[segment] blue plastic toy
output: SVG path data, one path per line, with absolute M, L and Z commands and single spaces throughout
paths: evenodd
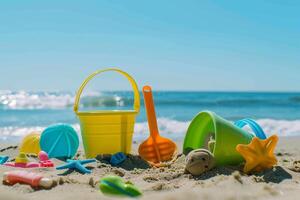
M 8 156 L 0 156 L 0 165 L 4 164 L 5 163 L 6 163 L 9 158 Z
M 234 125 L 240 128 L 242 128 L 247 125 L 250 127 L 256 136 L 257 137 L 264 140 L 265 139 L 267 138 L 266 135 L 263 130 L 254 120 L 247 118 L 245 119 L 239 120 L 234 123 Z
M 73 127 L 67 124 L 57 124 L 48 127 L 42 132 L 40 140 L 40 146 L 43 151 L 44 151 L 48 154 L 49 158 L 53 158 L 64 159 L 73 158 L 76 153 L 79 146 L 79 139 L 77 134 Z
M 91 170 L 89 170 L 83 165 L 86 164 L 91 163 L 96 161 L 95 159 L 79 160 L 69 160 L 71 159 L 67 160 L 67 164 L 62 165 L 57 167 L 56 169 L 59 170 L 66 169 L 75 170 L 83 174 L 87 173 L 91 173 Z
M 111 165 L 114 166 L 115 166 L 121 163 L 127 159 L 126 155 L 124 153 L 120 152 L 118 153 L 117 153 L 113 155 L 112 156 L 110 160 Z

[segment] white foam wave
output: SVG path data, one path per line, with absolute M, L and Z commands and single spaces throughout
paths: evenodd
M 280 136 L 296 136 L 300 135 L 300 120 L 295 120 L 291 121 L 285 120 L 263 119 L 257 120 L 257 121 L 259 125 L 260 124 L 262 128 L 263 128 L 267 135 L 277 134 Z
M 161 133 L 173 135 L 171 134 L 181 134 L 185 133 L 190 122 L 185 122 L 167 119 L 168 118 L 159 118 L 158 121 L 158 126 Z M 144 134 L 149 133 L 148 124 L 147 122 L 142 122 L 144 123 L 136 123 L 135 126 L 135 133 L 140 134 Z
M 43 108 L 52 109 L 60 109 L 73 106 L 75 98 L 73 94 L 69 93 L 53 92 L 29 92 L 21 91 L 15 92 L 7 90 L 0 90 L 0 108 L 3 107 L 9 109 L 45 109 Z M 115 94 L 111 94 L 111 96 L 105 96 L 103 93 L 92 91 L 86 92 L 82 96 L 83 101 L 81 106 L 87 107 L 100 106 L 126 106 L 126 100 L 119 96 Z
M 292 121 L 284 120 L 264 119 L 256 120 L 263 128 L 267 135 L 277 134 L 282 137 L 289 136 L 300 136 L 300 120 L 296 120 Z M 161 134 L 174 139 L 183 139 L 187 129 L 190 122 L 177 121 L 175 120 L 164 118 L 159 118 L 158 123 L 159 129 Z M 47 127 L 42 127 L 38 126 L 36 127 L 4 127 L 0 128 L 0 140 L 8 140 L 12 138 L 18 140 L 19 140 L 27 134 L 33 131 L 41 131 Z M 140 123 L 135 123 L 135 134 L 134 136 L 137 141 L 141 140 L 149 136 L 149 131 L 147 122 Z M 79 124 L 73 124 L 73 126 L 80 135 L 80 128 Z
M 51 108 L 49 109 L 58 108 L 62 108 L 67 107 L 71 105 L 73 105 L 74 100 L 74 96 L 70 94 L 56 93 L 46 93 L 48 92 L 40 93 L 30 93 L 23 91 L 16 92 L 8 91 L 0 91 L 0 105 L 2 104 L 3 106 L 8 108 L 11 109 L 24 109 L 22 108 L 30 109 L 34 109 Z
M 0 139 L 3 140 L 7 140 L 11 138 L 19 138 L 24 136 L 31 132 L 36 131 L 41 131 L 45 128 L 43 127 L 14 127 L 10 126 L 8 127 L 4 127 L 0 128 Z

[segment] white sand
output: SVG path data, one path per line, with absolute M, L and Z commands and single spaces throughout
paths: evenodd
M 268 170 L 262 173 L 250 176 L 241 174 L 238 167 L 227 167 L 217 168 L 198 177 L 193 177 L 187 174 L 183 174 L 184 168 L 184 156 L 180 157 L 177 162 L 169 168 L 151 169 L 143 169 L 127 170 L 120 168 L 115 168 L 99 162 L 87 165 L 94 168 L 92 174 L 84 175 L 74 172 L 67 175 L 58 175 L 64 172 L 53 169 L 30 169 L 33 171 L 39 171 L 46 176 L 57 180 L 58 185 L 50 190 L 35 190 L 29 186 L 17 184 L 13 186 L 0 184 L 0 199 L 7 200 L 13 199 L 18 200 L 26 199 L 29 200 L 41 200 L 54 199 L 59 200 L 66 199 L 70 199 L 74 200 L 79 199 L 89 200 L 104 199 L 111 199 L 111 197 L 106 197 L 100 192 L 98 183 L 100 178 L 108 174 L 116 174 L 134 183 L 145 193 L 141 199 L 206 199 L 226 199 L 228 200 L 241 199 L 245 200 L 250 199 L 286 199 L 294 200 L 299 198 L 300 190 L 300 173 L 289 170 L 296 168 L 294 161 L 300 160 L 300 138 L 281 138 L 277 149 L 276 149 L 279 165 L 272 170 Z M 0 155 L 8 155 L 12 158 L 16 157 L 18 149 L 8 149 L 0 153 Z M 127 163 L 124 167 L 129 168 L 135 165 L 140 167 L 144 167 L 144 163 Z M 0 166 L 0 177 L 2 177 L 3 172 L 12 170 L 12 168 Z M 1 150 L 12 145 L 1 145 Z M 90 184 L 91 178 L 96 185 Z M 54 161 L 59 165 L 62 161 Z

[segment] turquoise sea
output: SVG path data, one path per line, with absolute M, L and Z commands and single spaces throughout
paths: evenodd
M 300 93 L 280 93 L 246 92 L 193 92 L 171 91 L 154 91 L 153 95 L 155 101 L 159 127 L 162 134 L 174 139 L 179 140 L 183 138 L 189 123 L 196 114 L 203 110 L 210 110 L 231 121 L 249 117 L 255 119 L 263 127 L 267 134 L 277 133 L 281 136 L 287 136 L 300 135 Z M 41 130 L 50 125 L 56 123 L 67 123 L 72 124 L 80 133 L 78 121 L 73 111 L 74 93 L 68 92 L 37 92 L 15 91 L 0 91 L 0 140 L 13 141 L 18 141 L 26 134 L 34 130 Z M 81 109 L 85 110 L 120 109 L 131 109 L 133 101 L 132 92 L 92 92 L 84 96 L 81 101 Z M 141 111 L 137 118 L 135 129 L 135 139 L 140 140 L 148 136 L 148 129 L 142 95 L 141 96 Z

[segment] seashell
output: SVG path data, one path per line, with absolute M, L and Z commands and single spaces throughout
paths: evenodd
M 213 154 L 209 151 L 205 149 L 195 149 L 188 154 L 186 158 L 186 166 L 185 171 L 191 174 L 196 176 L 200 175 L 205 172 L 211 170 L 215 165 L 215 160 Z

